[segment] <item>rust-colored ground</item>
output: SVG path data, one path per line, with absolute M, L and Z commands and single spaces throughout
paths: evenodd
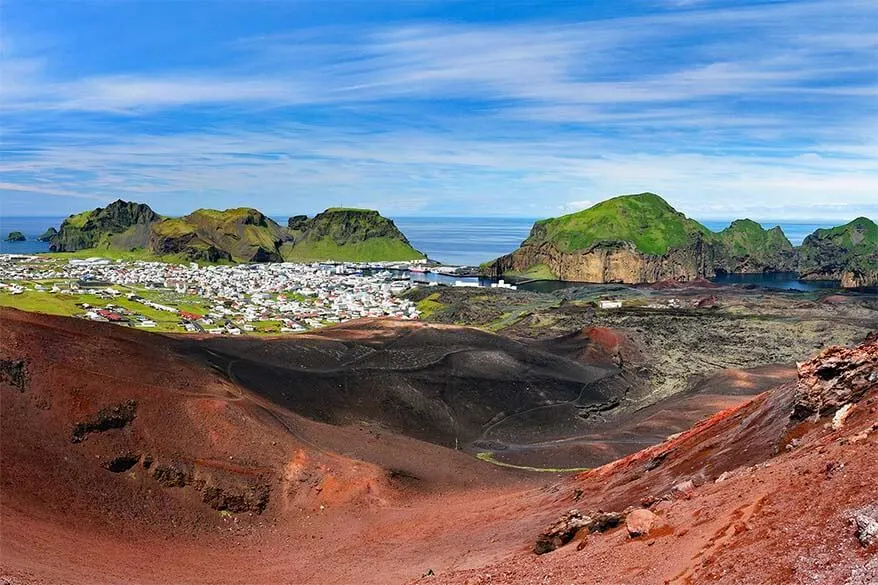
M 874 391 L 859 403 L 840 431 L 830 431 L 819 424 L 787 430 L 792 388 L 789 384 L 720 413 L 670 441 L 579 476 L 527 473 L 494 467 L 454 450 L 400 436 L 368 424 L 334 426 L 305 419 L 230 382 L 224 374 L 178 353 L 174 340 L 108 325 L 0 310 L 2 375 L 0 379 L 0 580 L 16 584 L 175 583 L 307 584 L 392 583 L 875 583 L 875 551 L 860 546 L 848 521 L 849 511 L 878 500 L 876 432 L 862 436 L 878 419 Z M 667 496 L 652 507 L 668 525 L 644 539 L 630 539 L 622 527 L 538 557 L 531 550 L 538 532 L 568 508 L 615 511 Z M 76 424 L 111 420 L 98 414 L 133 399 L 137 415 L 117 428 L 91 430 L 74 443 Z M 132 467 L 115 473 L 105 467 L 120 456 L 136 458 Z M 155 471 L 170 468 L 186 476 L 178 484 Z M 264 488 L 271 493 L 261 512 L 252 498 Z M 727 406 L 733 393 L 724 389 L 714 407 Z M 690 479 L 699 487 L 674 492 L 673 486 Z M 18 360 L 26 361 L 24 380 L 13 376 Z M 730 373 L 739 384 L 757 383 Z M 251 506 L 242 512 L 221 508 L 230 506 Z M 794 436 L 797 447 L 785 449 Z

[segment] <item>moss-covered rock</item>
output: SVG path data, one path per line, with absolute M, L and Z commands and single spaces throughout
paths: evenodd
M 813 280 L 841 280 L 843 286 L 850 287 L 878 286 L 878 225 L 868 218 L 860 217 L 846 224 L 828 229 L 819 229 L 805 239 L 798 252 L 798 268 L 803 278 Z
M 56 252 L 71 252 L 84 249 L 99 248 L 109 248 L 131 250 L 147 247 L 151 225 L 162 219 L 148 205 L 118 200 L 105 207 L 69 216 L 62 224 L 58 232 L 50 239 L 50 250 Z
M 424 254 L 414 249 L 405 236 L 390 219 L 384 217 L 374 210 L 342 208 L 330 208 L 310 219 L 305 216 L 293 216 L 288 223 L 292 240 L 282 251 L 283 257 L 290 261 L 319 261 L 323 260 L 372 262 L 379 261 L 401 261 L 423 259 Z
M 22 232 L 18 231 L 13 231 L 8 234 L 6 241 L 9 242 L 17 242 L 26 241 L 26 237 Z
M 58 233 L 57 229 L 53 227 L 50 227 L 37 238 L 38 241 L 43 242 L 50 242 Z

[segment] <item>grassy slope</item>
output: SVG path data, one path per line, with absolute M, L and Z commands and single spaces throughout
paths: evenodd
M 40 254 L 53 258 L 65 260 L 72 259 L 84 259 L 96 257 L 113 260 L 144 261 L 156 261 L 174 264 L 187 264 L 191 261 L 184 257 L 179 255 L 154 255 L 146 249 L 141 248 L 130 250 L 126 250 L 105 246 L 100 247 L 84 249 L 73 252 L 49 252 Z
M 586 248 L 599 241 L 632 241 L 641 252 L 651 254 L 663 254 L 672 248 L 684 246 L 692 233 L 700 233 L 706 236 L 714 235 L 706 227 L 676 211 L 659 196 L 649 193 L 626 195 L 613 198 L 580 212 L 537 222 L 528 242 L 552 241 L 563 251 L 572 251 Z
M 27 311 L 64 316 L 84 315 L 84 310 L 76 306 L 77 303 L 86 303 L 101 308 L 111 304 L 129 309 L 146 317 L 156 322 L 157 327 L 149 330 L 155 331 L 176 332 L 182 332 L 177 315 L 164 311 L 160 311 L 122 297 L 111 300 L 105 300 L 89 294 L 65 295 L 33 291 L 28 290 L 18 296 L 0 292 L 0 306 L 12 307 Z
M 327 238 L 315 241 L 301 241 L 292 246 L 283 246 L 282 253 L 285 260 L 295 262 L 325 261 L 327 260 L 356 262 L 417 260 L 423 258 L 421 254 L 405 243 L 397 239 L 383 237 L 369 239 L 361 242 L 345 244 L 341 246 Z
M 523 271 L 508 271 L 503 274 L 506 276 L 520 278 L 542 280 L 554 280 L 558 278 L 557 276 L 547 264 L 536 264 Z
M 439 311 L 444 309 L 448 306 L 441 302 L 439 293 L 434 293 L 416 303 L 417 309 L 421 314 L 421 318 L 427 318 Z
M 859 247 L 873 249 L 878 246 L 878 225 L 869 219 L 864 217 L 860 217 L 844 225 L 826 229 L 819 229 L 813 234 L 820 239 L 829 239 L 838 245 L 848 249 L 861 248 Z M 853 242 L 852 237 L 856 228 L 860 228 L 864 233 L 864 239 L 857 243 Z
M 734 255 L 742 256 L 752 254 L 772 253 L 781 250 L 792 250 L 792 245 L 778 226 L 767 231 L 757 222 L 748 219 L 736 220 L 727 228 L 718 234 L 719 239 L 725 246 L 728 251 Z

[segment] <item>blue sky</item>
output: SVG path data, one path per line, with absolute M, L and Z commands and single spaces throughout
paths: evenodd
M 696 218 L 839 219 L 878 214 L 878 1 L 752 2 L 682 0 L 523 2 L 186 0 L 139 2 L 131 0 L 4 0 L 0 12 L 2 130 L 0 192 L 3 215 L 60 215 L 95 207 L 120 197 L 149 203 L 162 214 L 182 214 L 198 207 L 254 206 L 270 214 L 312 213 L 333 205 L 374 207 L 389 215 L 494 215 L 542 217 L 578 210 L 614 194 L 653 191 Z

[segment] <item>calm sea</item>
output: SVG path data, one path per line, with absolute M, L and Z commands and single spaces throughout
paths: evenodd
M 444 263 L 456 265 L 476 265 L 515 250 L 527 236 L 535 219 L 529 218 L 465 218 L 431 217 L 400 217 L 393 220 L 416 248 L 426 253 L 431 258 Z M 0 252 L 11 253 L 31 253 L 48 251 L 48 244 L 35 241 L 50 226 L 59 227 L 63 217 L 0 217 Z M 818 228 L 836 226 L 839 222 L 828 221 L 812 223 L 764 222 L 765 227 L 780 225 L 793 244 L 798 245 L 809 234 Z M 11 243 L 4 240 L 11 231 L 21 231 L 28 239 L 24 242 Z M 703 221 L 704 225 L 716 232 L 728 226 L 729 221 Z M 277 221 L 283 225 L 287 222 L 285 217 L 276 217 Z

